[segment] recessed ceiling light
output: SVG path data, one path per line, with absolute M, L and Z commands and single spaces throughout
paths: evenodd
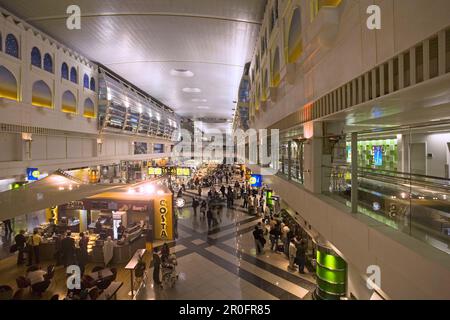
M 191 71 L 184 69 L 172 69 L 170 72 L 170 73 L 172 76 L 185 77 L 193 77 L 194 75 L 195 74 Z
M 194 102 L 207 102 L 207 99 L 201 99 L 195 98 L 190 101 Z
M 210 109 L 210 107 L 208 106 L 197 106 L 198 109 Z
M 198 88 L 194 88 L 186 87 L 187 88 L 183 88 L 182 91 L 188 93 L 200 93 L 201 91 L 202 90 Z

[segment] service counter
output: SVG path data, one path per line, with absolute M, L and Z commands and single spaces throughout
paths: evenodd
M 56 255 L 58 248 L 58 244 L 62 239 L 62 237 L 45 238 L 45 236 L 39 246 L 40 258 L 43 261 L 56 261 Z M 95 243 L 99 236 L 95 234 L 90 234 L 88 244 L 88 254 L 92 256 L 93 248 Z M 78 248 L 79 234 L 77 233 L 72 233 L 72 237 L 75 241 L 76 248 Z
M 55 241 L 52 241 L 48 242 L 42 242 L 39 247 L 40 259 L 44 261 L 50 261 L 55 259 L 56 255 L 56 243 Z
M 126 243 L 122 245 L 117 244 L 117 241 L 114 241 L 113 257 L 111 263 L 116 264 L 120 264 L 127 263 L 133 256 L 137 249 L 146 249 L 146 239 L 144 233 L 142 235 L 130 243 Z M 93 247 L 92 257 L 92 262 L 95 263 L 100 264 L 104 263 L 103 245 L 97 245 Z

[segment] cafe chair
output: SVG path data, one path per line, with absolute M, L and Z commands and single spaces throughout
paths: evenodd
M 95 287 L 94 287 L 90 289 L 88 294 L 91 300 L 97 300 L 98 296 L 99 298 L 100 293 L 99 288 Z
M 81 283 L 82 288 L 90 288 L 95 287 L 95 282 L 90 276 L 86 275 L 85 274 L 82 278 Z
M 14 291 L 13 293 L 13 288 L 7 285 L 3 285 L 1 286 L 0 287 L 0 300 L 11 300 L 13 297 Z
M 112 281 L 115 281 L 117 277 L 117 268 L 114 268 L 114 267 L 110 269 L 113 274 L 112 279 Z
M 52 280 L 54 276 L 55 272 L 55 266 L 53 265 L 49 265 L 47 268 L 47 274 L 43 277 L 47 280 Z
M 30 280 L 23 276 L 19 276 L 16 280 L 17 287 L 20 289 L 24 289 L 30 287 L 31 283 L 30 285 Z
M 107 277 L 109 278 L 105 278 L 99 281 L 97 284 L 98 289 L 102 290 L 106 290 L 104 289 L 108 288 L 112 281 L 111 277 Z
M 47 290 L 50 285 L 50 280 L 46 280 L 32 285 L 32 293 L 40 297 L 41 297 L 43 293 Z

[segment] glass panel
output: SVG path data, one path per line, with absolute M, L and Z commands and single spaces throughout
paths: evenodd
M 450 145 L 450 124 L 442 124 L 427 127 L 400 129 L 396 131 L 358 134 L 358 212 L 372 218 L 377 221 L 416 238 L 442 251 L 450 253 L 450 181 L 449 177 Z M 349 137 L 341 138 L 325 138 L 324 145 L 331 144 L 331 163 L 322 167 L 322 193 L 350 207 L 351 207 L 352 178 L 351 171 L 351 146 Z

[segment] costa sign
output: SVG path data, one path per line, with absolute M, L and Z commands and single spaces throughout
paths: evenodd
M 171 195 L 163 195 L 165 196 L 155 198 L 155 205 L 154 215 L 155 225 L 155 232 L 154 237 L 158 240 L 169 240 L 173 239 L 173 233 L 172 204 Z

